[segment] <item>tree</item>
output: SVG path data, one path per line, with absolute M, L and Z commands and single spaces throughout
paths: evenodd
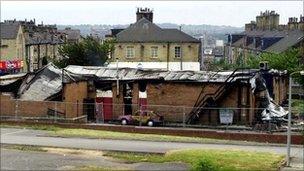
M 61 68 L 65 67 L 68 65 L 95 66 L 103 66 L 105 62 L 106 62 L 108 58 L 108 54 L 112 52 L 114 49 L 114 41 L 112 40 L 108 40 L 101 42 L 97 40 L 90 36 L 89 36 L 85 38 L 80 42 L 76 43 L 71 43 L 62 45 L 59 49 L 59 53 L 62 57 L 62 59 L 53 61 L 54 64 Z
M 246 65 L 251 68 L 258 68 L 259 66 L 259 62 L 266 61 L 268 61 L 269 65 L 270 68 L 280 70 L 286 70 L 289 74 L 296 71 L 300 71 L 304 70 L 304 63 L 301 62 L 301 52 L 299 48 L 297 48 L 292 49 L 288 49 L 288 50 L 278 54 L 272 53 L 262 53 L 261 56 L 254 58 L 256 57 L 252 57 L 247 61 Z M 299 74 L 294 74 L 294 79 L 299 83 L 304 86 L 304 77 Z
M 286 70 L 289 74 L 293 72 L 298 71 L 304 70 L 304 64 L 302 60 L 301 62 L 301 57 L 303 52 L 298 48 L 292 48 L 294 49 L 289 49 L 283 52 L 278 54 L 274 53 L 263 53 L 259 56 L 251 55 L 244 61 L 240 60 L 240 55 L 237 60 L 234 64 L 229 63 L 225 60 L 221 60 L 221 61 L 215 63 L 212 68 L 218 71 L 219 70 L 230 70 L 238 68 L 251 68 L 258 69 L 259 67 L 259 63 L 263 61 L 267 61 L 269 63 L 269 67 L 272 69 L 283 70 L 281 71 Z M 299 83 L 304 86 L 304 77 L 299 74 L 295 74 L 294 79 Z

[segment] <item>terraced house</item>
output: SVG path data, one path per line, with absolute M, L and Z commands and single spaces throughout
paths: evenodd
M 35 18 L 34 20 L 25 21 L 19 20 L 6 20 L 3 22 L 1 22 L 1 62 L 0 69 L 2 73 L 28 72 L 32 72 L 43 67 L 50 59 L 56 59 L 60 58 L 58 50 L 61 45 L 65 43 L 69 43 L 78 42 L 80 39 L 80 31 L 68 28 L 64 30 L 57 30 L 57 26 L 55 25 L 36 24 Z
M 228 36 L 228 42 L 225 47 L 225 57 L 232 63 L 236 62 L 239 58 L 245 60 L 251 55 L 257 55 L 264 52 L 269 53 L 280 53 L 285 51 L 289 48 L 300 48 L 304 49 L 304 16 L 300 16 L 300 20 L 298 22 L 298 18 L 294 17 L 289 18 L 287 25 L 279 24 L 279 15 L 274 11 L 265 11 L 256 17 L 256 21 L 252 21 L 245 25 L 245 31 L 237 34 L 233 34 Z
M 1 30 L 0 28 L 1 36 L 1 50 L 0 73 L 9 72 L 13 73 L 27 70 L 26 66 L 24 65 L 23 64 L 25 60 L 25 38 L 24 33 L 20 24 L 18 23 L 1 23 Z
M 137 67 L 148 68 L 158 68 L 170 70 L 200 70 L 199 58 L 200 46 L 200 41 L 185 33 L 177 29 L 165 29 L 160 27 L 153 23 L 153 11 L 147 8 L 144 9 L 138 8 L 136 13 L 137 17 L 136 23 L 132 24 L 127 28 L 123 29 L 112 29 L 112 35 L 116 40 L 115 50 L 111 57 L 111 62 L 109 66 L 116 66 L 116 59 L 119 63 L 119 66 L 135 68 Z

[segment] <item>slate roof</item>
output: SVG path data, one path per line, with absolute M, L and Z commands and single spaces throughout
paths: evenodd
M 27 35 L 27 33 L 25 37 L 26 43 L 27 45 L 31 45 L 44 44 L 62 44 L 65 42 L 62 40 L 58 38 L 60 37 L 55 37 L 55 36 L 49 33 L 44 33 L 36 32 L 34 33 L 30 36 Z
M 76 40 L 80 39 L 80 30 L 76 29 L 66 29 L 62 30 L 58 30 L 58 32 L 63 33 L 65 33 L 67 35 L 67 39 L 70 40 Z
M 264 51 L 278 53 L 284 52 L 286 50 L 290 47 L 297 45 L 299 42 L 304 40 L 304 32 L 300 30 L 291 30 L 279 31 L 275 31 L 265 30 L 267 31 L 259 30 L 255 30 L 251 31 L 245 31 L 240 34 L 243 34 L 250 37 L 262 37 L 260 38 L 267 37 L 267 38 L 274 37 L 283 37 L 282 39 L 265 49 Z M 239 47 L 243 45 L 244 39 L 245 38 L 240 38 L 240 39 L 233 43 L 232 46 Z M 255 47 L 252 42 L 251 44 L 250 44 L 246 47 L 250 49 L 255 49 Z M 262 47 L 258 47 L 257 50 L 260 50 L 261 48 Z
M 273 52 L 278 52 L 278 53 L 286 51 L 288 48 L 297 45 L 300 41 L 304 41 L 304 32 L 299 30 L 296 30 L 288 32 L 287 33 L 284 38 L 283 38 L 279 41 L 266 49 L 266 51 Z
M 199 43 L 200 41 L 189 35 L 177 29 L 163 29 L 151 22 L 145 18 L 143 18 L 136 22 L 136 23 L 132 24 L 127 28 L 117 34 L 116 37 L 118 42 L 174 42 L 179 43 L 184 42 Z
M 1 39 L 15 39 L 17 36 L 20 25 L 21 24 L 15 23 L 1 23 L 0 25 L 1 25 L 0 29 L 1 35 Z

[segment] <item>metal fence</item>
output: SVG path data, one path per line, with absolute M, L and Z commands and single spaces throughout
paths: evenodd
M 2 120 L 14 120 L 18 121 L 23 120 L 28 120 L 56 122 L 68 122 L 91 123 L 109 123 L 122 124 L 123 119 L 127 120 L 127 124 L 132 124 L 144 126 L 147 126 L 150 120 L 163 126 L 196 127 L 212 126 L 223 127 L 228 127 L 238 126 L 243 128 L 243 129 L 252 127 L 258 123 L 262 123 L 264 122 L 258 119 L 262 116 L 258 115 L 265 109 L 263 108 L 203 108 L 198 108 L 186 106 L 158 105 L 121 104 L 103 103 L 75 103 L 55 101 L 28 101 L 13 99 L 15 100 L 1 100 L 0 115 Z M 294 121 L 295 120 L 303 121 L 304 114 L 299 110 L 294 108 L 292 111 Z M 271 126 L 280 126 L 281 123 L 276 122 L 267 122 Z

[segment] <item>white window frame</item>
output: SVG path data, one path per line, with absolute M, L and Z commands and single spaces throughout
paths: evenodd
M 158 58 L 158 47 L 156 46 L 152 46 L 151 49 L 151 58 Z
M 127 46 L 126 48 L 126 52 L 125 57 L 128 58 L 134 58 L 135 56 L 134 47 L 132 46 Z
M 174 50 L 175 58 L 181 58 L 182 56 L 182 51 L 181 46 L 175 46 Z M 179 51 L 176 50 L 179 49 Z

